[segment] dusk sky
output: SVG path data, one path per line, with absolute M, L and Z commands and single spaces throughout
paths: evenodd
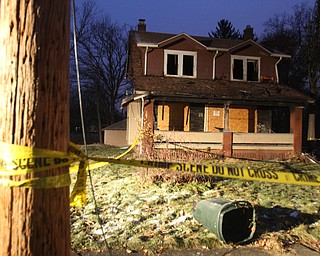
M 315 0 L 156 0 L 91 0 L 96 2 L 99 9 L 110 16 L 113 21 L 122 24 L 127 24 L 132 26 L 136 26 L 140 18 L 146 19 L 147 31 L 179 34 L 184 32 L 190 35 L 208 36 L 208 32 L 214 31 L 218 21 L 222 19 L 227 19 L 242 33 L 243 30 L 249 23 L 254 29 L 255 34 L 259 37 L 264 28 L 263 23 L 276 14 L 280 14 L 284 12 L 292 13 L 294 6 L 304 2 L 313 7 Z M 75 5 L 80 5 L 81 1 L 77 0 Z

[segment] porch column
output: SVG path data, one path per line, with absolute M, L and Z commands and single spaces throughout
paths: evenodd
M 223 142 L 222 140 L 223 148 L 223 152 L 225 157 L 232 157 L 232 151 L 233 137 L 233 133 L 229 131 L 224 131 L 223 134 Z
M 151 155 L 152 153 L 153 144 L 154 126 L 154 100 L 149 100 L 144 102 L 144 124 L 142 133 L 143 139 L 144 151 L 147 155 Z
M 302 125 L 303 111 L 303 107 L 296 107 L 292 109 L 291 108 L 290 119 L 290 132 L 293 133 L 293 139 L 294 153 L 300 154 L 302 151 Z
M 153 134 L 154 127 L 153 122 L 154 124 L 154 101 L 152 100 L 149 101 L 146 101 L 144 105 L 144 121 L 146 126 L 150 127 L 151 128 L 147 128 L 152 131 Z
M 233 134 L 229 129 L 229 110 L 230 102 L 226 102 L 224 105 L 224 118 L 223 135 L 223 139 L 222 144 L 223 152 L 225 157 L 232 157 L 232 148 L 233 138 Z
M 224 104 L 224 124 L 223 131 L 229 131 L 229 109 L 230 103 L 228 102 Z

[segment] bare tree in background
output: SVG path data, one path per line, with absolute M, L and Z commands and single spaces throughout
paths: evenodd
M 320 13 L 319 0 L 316 0 L 313 7 L 308 6 L 306 3 L 294 6 L 294 11 L 291 15 L 284 13 L 280 15 L 276 15 L 265 23 L 265 32 L 261 43 L 266 47 L 268 47 L 290 54 L 292 57 L 289 64 L 289 84 L 294 87 L 309 92 L 317 98 L 315 105 L 309 106 L 309 114 L 313 114 L 316 116 L 315 121 L 315 137 L 320 138 L 320 103 L 319 99 L 320 71 Z
M 318 93 L 319 71 L 320 58 L 319 37 L 319 19 L 317 3 L 314 8 L 310 7 L 305 3 L 294 6 L 294 12 L 290 15 L 286 13 L 278 14 L 268 20 L 265 24 L 264 34 L 261 42 L 265 47 L 274 49 L 285 53 L 291 55 L 289 75 L 289 84 L 299 89 L 307 89 L 315 95 Z M 306 88 L 306 82 L 310 86 Z
M 310 86 L 310 90 L 312 94 L 319 96 L 319 87 L 318 87 L 320 79 L 320 11 L 319 0 L 317 0 L 314 7 L 312 15 L 307 25 L 306 29 L 306 33 L 305 46 L 303 49 L 303 54 L 307 59 L 307 66 L 308 78 Z
M 81 82 L 85 89 L 84 98 L 87 102 L 91 102 L 96 105 L 95 109 L 97 118 L 96 118 L 100 136 L 100 143 L 102 143 L 102 134 L 101 136 L 102 125 L 109 125 L 117 121 L 117 107 L 121 99 L 124 97 L 127 85 L 125 78 L 125 72 L 127 52 L 128 30 L 125 25 L 121 26 L 111 21 L 109 16 L 97 13 L 94 2 L 86 1 L 78 14 L 79 18 L 77 24 L 77 41 Z M 89 117 L 94 115 L 90 112 Z

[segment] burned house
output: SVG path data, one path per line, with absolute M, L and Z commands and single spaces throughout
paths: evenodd
M 174 34 L 147 32 L 145 21 L 141 19 L 137 29 L 130 32 L 127 71 L 127 78 L 131 80 L 133 87 L 133 93 L 125 98 L 122 105 L 127 107 L 127 143 L 131 144 L 138 135 L 142 126 L 148 125 L 154 135 L 154 144 L 155 148 L 168 147 L 176 148 L 178 144 L 193 148 L 199 148 L 222 152 L 226 156 L 263 158 L 285 158 L 301 152 L 302 148 L 303 130 L 302 126 L 303 110 L 307 103 L 312 103 L 313 99 L 283 83 L 281 65 L 291 56 L 265 48 L 253 40 L 253 29 L 249 26 L 245 27 L 243 39 L 224 39 L 199 36 L 192 36 L 185 33 Z

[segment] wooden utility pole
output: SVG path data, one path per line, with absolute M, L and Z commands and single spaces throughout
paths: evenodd
M 70 1 L 66 0 L 0 0 L 0 128 L 0 141 L 5 143 L 63 151 L 67 151 L 69 140 L 69 63 Z M 45 255 L 70 255 L 69 193 L 69 187 L 43 189 L 16 187 L 5 187 L 0 184 L 0 232 L 1 236 L 0 255 L 32 255 L 36 256 Z M 68 172 L 68 167 L 18 177 L 14 176 L 10 179 L 22 179 L 56 175 Z

